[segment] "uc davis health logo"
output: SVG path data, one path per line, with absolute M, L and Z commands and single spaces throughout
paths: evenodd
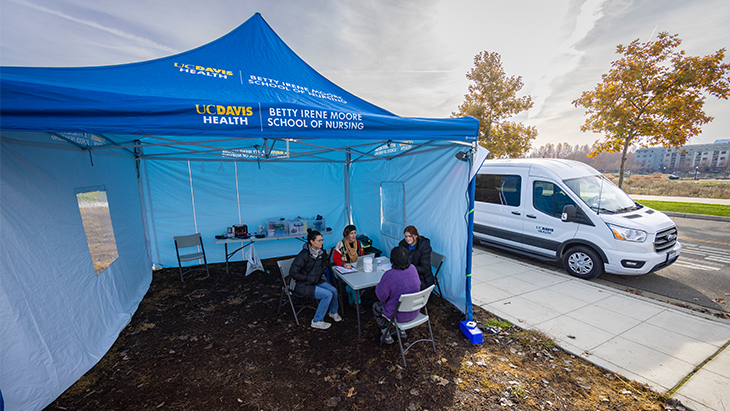
M 217 78 L 225 79 L 233 75 L 232 71 L 223 69 L 219 69 L 210 67 L 201 66 L 193 64 L 176 63 L 173 65 L 178 68 L 180 72 L 195 75 L 200 75 Z
M 211 104 L 196 104 L 195 106 L 196 112 L 202 116 L 203 124 L 228 125 L 239 125 L 248 126 L 248 117 L 253 116 L 253 108 L 244 106 L 219 105 Z

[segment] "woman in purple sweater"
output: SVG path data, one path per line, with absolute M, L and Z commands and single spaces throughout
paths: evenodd
M 373 304 L 373 310 L 376 322 L 384 334 L 390 319 L 397 308 L 399 301 L 401 295 L 413 293 L 420 291 L 421 282 L 416 267 L 410 264 L 408 250 L 400 246 L 392 249 L 390 258 L 393 268 L 385 272 L 375 290 L 378 301 Z M 418 310 L 411 312 L 400 312 L 395 315 L 398 322 L 407 322 L 416 318 Z M 384 343 L 390 344 L 394 342 L 392 335 L 389 334 L 384 337 Z M 401 331 L 401 338 L 405 338 L 405 332 Z M 395 329 L 391 331 L 395 334 Z

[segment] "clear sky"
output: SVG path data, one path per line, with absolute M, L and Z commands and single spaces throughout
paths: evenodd
M 658 32 L 666 31 L 683 39 L 682 49 L 691 55 L 708 55 L 730 45 L 730 3 L 726 0 L 481 0 L 204 0 L 0 0 L 0 64 L 18 66 L 96 66 L 135 62 L 174 54 L 203 45 L 229 32 L 258 11 L 292 49 L 319 72 L 348 91 L 401 116 L 447 118 L 463 100 L 467 87 L 466 73 L 473 65 L 473 56 L 484 50 L 500 53 L 506 74 L 521 76 L 525 84 L 521 94 L 531 94 L 536 106 L 513 120 L 537 127 L 539 133 L 533 148 L 549 143 L 592 144 L 600 135 L 579 132 L 585 118 L 583 110 L 570 104 L 583 92 L 594 88 L 617 58 L 616 45 L 655 39 Z M 690 144 L 708 143 L 730 137 L 730 101 L 709 97 L 704 110 L 715 118 Z

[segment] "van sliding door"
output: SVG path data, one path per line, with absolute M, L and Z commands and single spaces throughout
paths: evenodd
M 474 235 L 478 238 L 488 241 L 519 247 L 520 243 L 524 216 L 524 202 L 523 186 L 526 178 L 522 173 L 507 169 L 503 170 L 491 168 L 489 174 L 477 174 L 475 198 Z

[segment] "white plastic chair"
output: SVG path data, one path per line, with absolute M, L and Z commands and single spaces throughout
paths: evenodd
M 415 293 L 401 295 L 398 306 L 391 319 L 389 319 L 390 323 L 381 337 L 381 345 L 383 344 L 385 337 L 390 332 L 391 328 L 395 328 L 404 365 L 406 367 L 405 353 L 414 345 L 419 342 L 424 342 L 431 341 L 434 353 L 436 353 L 435 343 L 429 318 L 426 305 L 428 301 L 429 297 L 435 286 L 435 284 L 419 292 Z M 404 351 L 400 332 L 401 330 L 405 331 L 416 327 L 424 323 L 428 324 L 430 339 L 420 339 L 411 343 Z M 417 317 L 409 322 L 401 323 L 396 320 L 396 314 L 399 312 L 410 312 L 419 310 Z M 425 312 L 420 312 L 422 308 Z
M 201 235 L 198 233 L 192 235 L 180 236 L 175 236 L 174 238 L 177 257 L 180 271 L 181 281 L 183 281 L 183 271 L 182 262 L 197 260 L 203 260 L 207 276 L 209 277 L 209 272 Z M 180 255 L 180 249 L 181 249 L 191 247 L 196 247 L 196 252 Z M 185 273 L 203 269 L 199 267 L 193 267 L 186 270 Z

